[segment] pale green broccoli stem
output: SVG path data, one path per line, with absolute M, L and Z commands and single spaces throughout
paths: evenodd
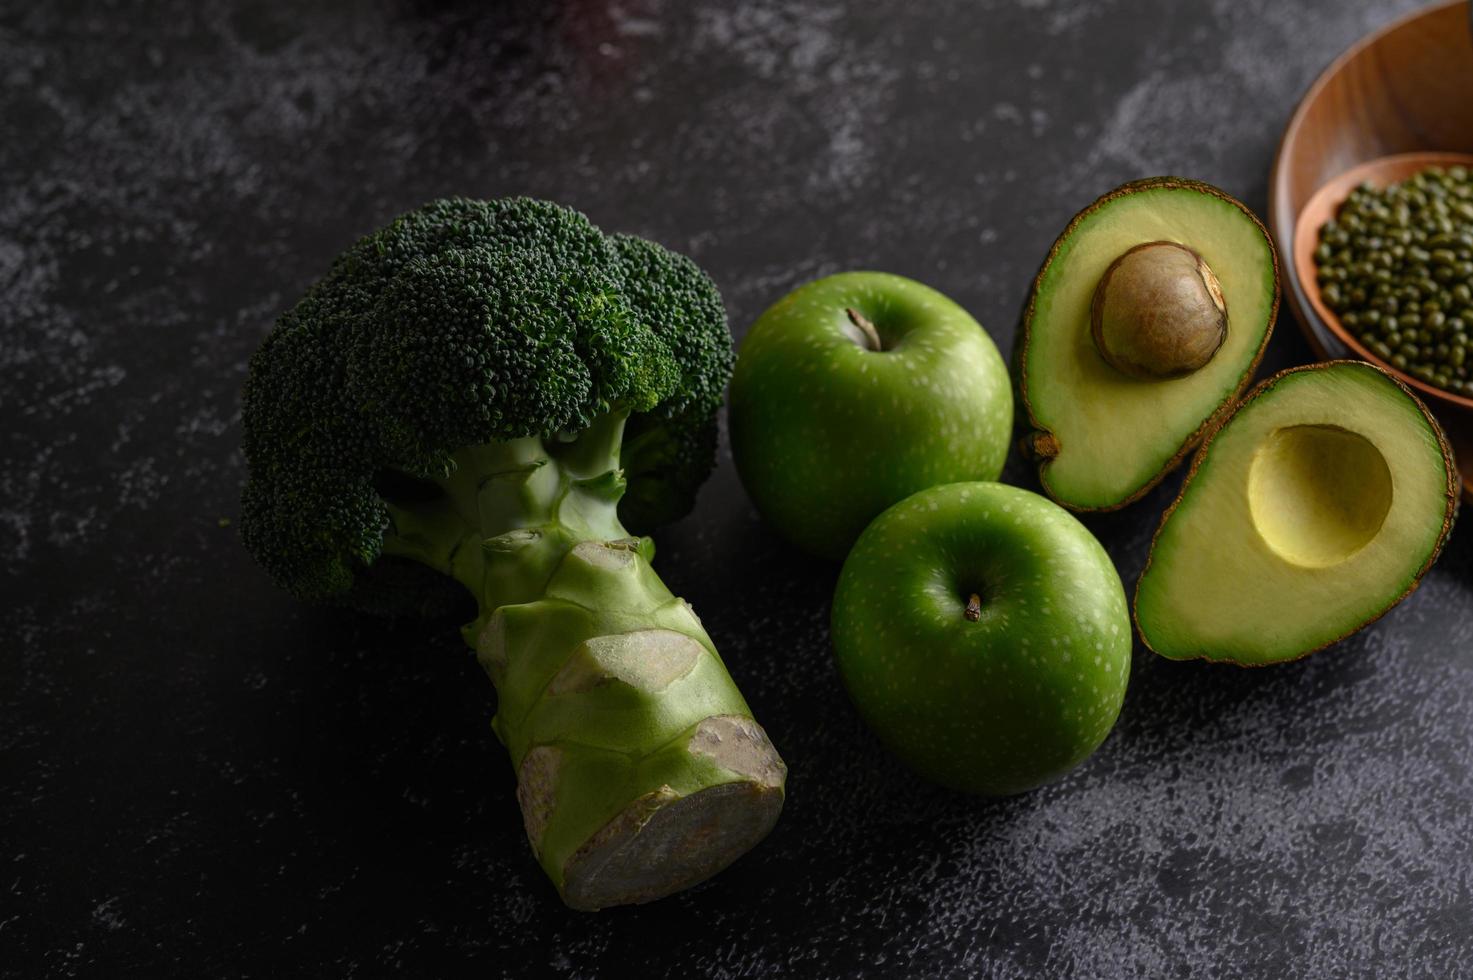
M 610 413 L 570 440 L 526 438 L 458 452 L 455 471 L 441 482 L 447 496 L 430 506 L 390 507 L 394 525 L 384 544 L 386 553 L 413 558 L 456 578 L 477 596 L 481 613 L 463 632 L 499 692 L 493 728 L 512 756 L 527 835 L 542 865 L 569 905 L 585 909 L 655 899 L 713 875 L 765 836 L 780 811 L 786 769 L 747 706 L 690 605 L 669 593 L 649 563 L 654 547 L 648 538 L 631 538 L 617 519 L 617 505 L 625 486 L 618 462 L 625 412 Z

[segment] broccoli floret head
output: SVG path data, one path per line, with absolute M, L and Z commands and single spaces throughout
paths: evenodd
M 387 473 L 429 480 L 447 475 L 457 449 L 529 436 L 581 431 L 610 410 L 630 411 L 624 466 L 630 484 L 619 513 L 634 529 L 647 529 L 685 514 L 713 462 L 715 416 L 733 364 L 730 338 L 719 293 L 692 261 L 638 237 L 604 234 L 579 212 L 528 197 L 486 201 L 456 198 L 434 201 L 358 241 L 280 320 L 251 360 L 244 392 L 244 448 L 250 472 L 242 503 L 242 534 L 247 547 L 275 579 L 301 599 L 341 601 L 382 611 L 437 611 L 450 595 L 429 570 L 380 554 L 389 514 L 378 489 Z

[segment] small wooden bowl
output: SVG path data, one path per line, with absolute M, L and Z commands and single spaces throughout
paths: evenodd
M 1317 281 L 1317 269 L 1313 254 L 1318 244 L 1320 227 L 1335 213 L 1351 191 L 1364 182 L 1379 188 L 1404 179 L 1430 166 L 1448 167 L 1458 165 L 1473 169 L 1473 154 L 1427 152 L 1399 154 L 1370 161 L 1341 174 L 1319 188 L 1300 211 L 1295 226 L 1292 249 L 1290 253 L 1296 285 L 1308 304 L 1308 309 L 1341 344 L 1356 356 L 1381 366 L 1417 392 L 1426 402 L 1445 402 L 1462 409 L 1473 411 L 1473 399 L 1426 383 L 1399 370 L 1368 350 L 1358 337 L 1348 330 L 1324 302 Z
M 1357 356 L 1387 368 L 1420 394 L 1437 415 L 1454 446 L 1469 499 L 1473 501 L 1473 400 L 1427 385 L 1384 364 L 1348 333 L 1319 298 L 1312 255 L 1321 223 L 1332 214 L 1352 188 L 1365 179 L 1377 184 L 1405 177 L 1427 165 L 1454 162 L 1456 155 L 1473 162 L 1473 15 L 1468 0 L 1459 0 L 1419 10 L 1367 36 L 1335 60 L 1313 83 L 1291 117 L 1280 144 L 1270 179 L 1269 225 L 1280 255 L 1293 266 L 1284 277 L 1288 304 L 1315 353 L 1326 358 Z

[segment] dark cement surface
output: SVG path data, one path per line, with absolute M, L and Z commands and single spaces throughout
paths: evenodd
M 1262 212 L 1274 143 L 1298 94 L 1335 52 L 1413 3 L 1333 0 L 1045 0 L 833 3 L 677 2 L 406 3 L 5 3 L 0 11 L 0 976 L 448 976 L 979 977 L 1032 976 L 1455 976 L 1473 973 L 1473 527 L 1462 525 L 1422 589 L 1373 628 L 1304 663 L 1258 671 L 1164 662 L 1138 651 L 1120 725 L 1095 758 L 1063 783 L 1000 803 L 964 798 L 921 783 L 877 747 L 841 693 L 827 647 L 826 614 L 835 568 L 797 558 L 758 521 L 724 455 L 695 515 L 659 536 L 662 576 L 693 602 L 791 769 L 787 810 L 770 840 L 710 884 L 653 906 L 588 915 L 565 911 L 528 854 L 504 754 L 488 728 L 494 694 L 450 627 L 381 623 L 295 605 L 252 565 L 230 527 L 242 479 L 237 396 L 247 357 L 277 315 L 351 238 L 434 195 L 533 193 L 580 206 L 604 227 L 649 235 L 698 257 L 724 289 L 736 333 L 788 288 L 825 272 L 873 266 L 937 285 L 973 311 L 1005 349 L 1031 273 L 1066 218 L 1101 191 L 1138 175 L 1180 173 L 1218 183 Z M 1175 479 L 1123 513 L 1088 519 L 1131 585 Z M 1266 371 L 1309 358 L 1287 314 L 1272 343 Z

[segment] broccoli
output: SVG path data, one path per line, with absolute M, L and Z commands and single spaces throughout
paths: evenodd
M 278 583 L 303 600 L 342 603 L 373 612 L 442 614 L 473 599 L 478 613 L 462 632 L 499 692 L 493 728 L 510 753 L 527 834 L 538 859 L 569 906 L 587 909 L 658 898 L 714 875 L 766 835 L 781 809 L 786 768 L 736 688 L 691 606 L 669 593 L 651 567 L 652 542 L 632 535 L 685 514 L 714 460 L 715 418 L 733 364 L 730 337 L 717 288 L 692 261 L 638 237 L 605 234 L 577 212 L 543 200 L 436 200 L 358 241 L 279 321 L 251 360 L 244 392 L 244 449 L 250 472 L 242 503 L 242 537 L 249 551 Z

